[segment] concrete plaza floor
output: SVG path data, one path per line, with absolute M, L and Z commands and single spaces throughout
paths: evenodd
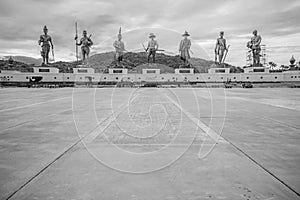
M 72 199 L 76 200 L 101 199 L 151 200 L 156 199 L 182 199 L 186 200 L 217 199 L 239 200 L 244 199 L 283 200 L 300 199 L 300 90 L 287 88 L 224 89 L 162 88 L 121 88 L 111 89 L 67 88 L 55 89 L 1 88 L 0 96 L 0 199 Z

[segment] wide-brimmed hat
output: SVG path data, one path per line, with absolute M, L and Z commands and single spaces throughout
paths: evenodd
M 150 33 L 149 36 L 149 38 L 155 38 L 156 36 L 152 33 Z
M 182 36 L 190 36 L 190 35 L 186 30 Z

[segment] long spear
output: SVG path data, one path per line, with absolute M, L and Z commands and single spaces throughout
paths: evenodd
M 145 52 L 147 52 L 145 47 L 143 43 L 142 42 L 143 49 L 144 47 Z
M 76 45 L 75 43 L 76 49 L 76 55 L 77 65 L 78 63 L 78 45 L 77 47 L 78 39 L 78 35 L 77 22 L 75 22 L 75 33 Z
M 162 49 L 157 49 L 154 51 L 161 51 L 162 52 L 166 50 Z M 143 50 L 144 48 L 145 52 L 147 52 L 146 49 L 146 48 L 142 42 Z

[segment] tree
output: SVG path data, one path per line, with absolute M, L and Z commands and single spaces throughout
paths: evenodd
M 277 67 L 277 64 L 271 61 L 272 62 L 267 63 L 270 65 L 271 69 L 272 70 Z

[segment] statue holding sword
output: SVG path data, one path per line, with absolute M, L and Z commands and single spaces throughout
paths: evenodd
M 215 49 L 215 62 L 219 64 L 220 66 L 223 62 L 224 64 L 225 59 L 227 55 L 229 46 L 227 48 L 226 43 L 226 39 L 224 37 L 224 32 L 222 31 L 220 32 L 220 36 L 221 37 L 217 38 Z M 226 50 L 226 54 L 225 52 Z
M 40 35 L 40 38 L 38 42 L 39 45 L 42 45 L 41 55 L 43 59 L 42 65 L 47 64 L 49 63 L 49 59 L 50 45 L 51 45 L 53 59 L 54 61 L 54 53 L 53 48 L 54 48 L 51 36 L 49 35 L 48 34 L 48 29 L 46 25 L 45 25 L 43 29 L 44 33 L 44 35 Z

